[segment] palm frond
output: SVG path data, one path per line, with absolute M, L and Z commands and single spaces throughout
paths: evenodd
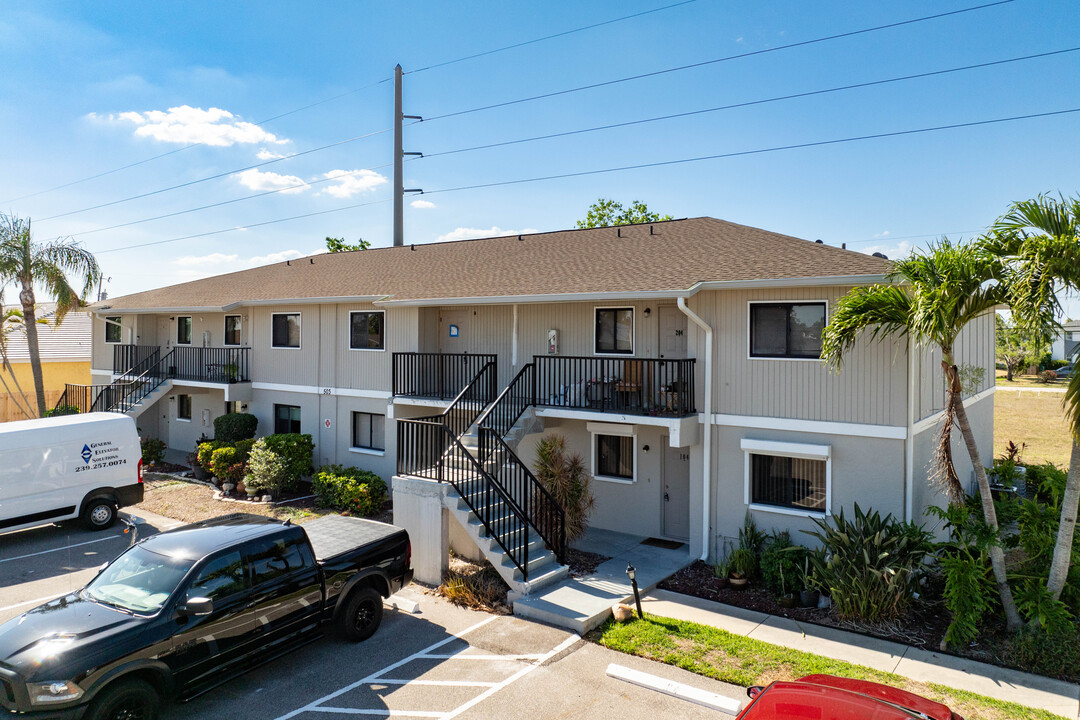
M 841 369 L 844 353 L 851 348 L 863 331 L 869 332 L 872 341 L 907 334 L 912 301 L 903 285 L 874 285 L 863 288 L 855 288 L 839 300 L 823 332 L 821 357 L 835 370 Z

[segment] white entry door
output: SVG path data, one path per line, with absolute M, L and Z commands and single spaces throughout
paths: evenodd
M 689 448 L 673 448 L 669 446 L 667 436 L 662 439 L 664 447 L 664 459 L 662 471 L 663 483 L 663 532 L 666 537 L 685 540 L 689 538 L 689 483 L 690 453 Z
M 687 357 L 687 317 L 676 306 L 665 305 L 658 307 L 659 349 L 659 358 L 682 359 Z

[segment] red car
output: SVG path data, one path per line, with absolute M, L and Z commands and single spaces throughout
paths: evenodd
M 747 693 L 751 701 L 735 720 L 964 720 L 945 705 L 905 691 L 877 683 L 819 674 L 807 676 L 795 681 L 774 682 L 766 687 L 755 686 L 748 689 Z

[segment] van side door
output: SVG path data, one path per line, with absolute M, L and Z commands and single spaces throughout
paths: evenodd
M 303 634 L 317 630 L 323 603 L 320 573 L 307 538 L 299 527 L 290 532 L 253 542 L 245 548 L 245 562 L 248 566 L 251 589 L 249 606 L 252 613 L 253 632 L 262 636 L 257 641 L 265 648 L 284 644 Z

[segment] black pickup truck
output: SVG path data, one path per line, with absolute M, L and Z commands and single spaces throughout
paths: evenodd
M 384 599 L 411 581 L 411 548 L 406 531 L 383 523 L 339 516 L 322 517 L 301 527 L 259 516 L 236 514 L 181 527 L 139 541 L 110 563 L 82 590 L 51 601 L 0 626 L 0 716 L 41 719 L 154 720 L 164 700 L 187 700 L 244 671 L 316 638 L 331 624 L 353 642 L 371 637 L 381 622 Z

